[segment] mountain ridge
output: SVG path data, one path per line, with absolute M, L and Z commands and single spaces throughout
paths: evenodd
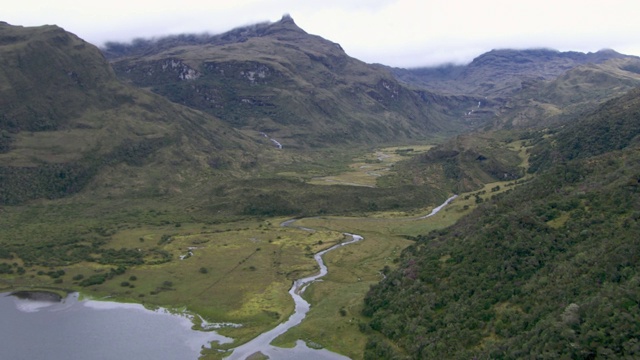
M 400 81 L 411 86 L 445 94 L 462 94 L 473 95 L 479 98 L 478 106 L 468 108 L 465 117 L 470 121 L 477 118 L 487 121 L 485 129 L 501 129 L 539 127 L 570 121 L 579 115 L 594 109 L 604 101 L 620 95 L 634 87 L 640 86 L 638 72 L 633 70 L 639 66 L 640 57 L 621 54 L 609 49 L 602 50 L 594 53 L 566 52 L 542 48 L 521 50 L 509 49 L 493 50 L 480 55 L 467 65 L 452 65 L 411 69 L 390 69 Z
M 495 49 L 479 55 L 466 65 L 447 65 L 435 67 L 421 67 L 409 69 L 392 68 L 397 77 L 405 82 L 426 87 L 432 90 L 442 90 L 455 93 L 460 92 L 485 96 L 504 96 L 520 88 L 523 80 L 547 80 L 556 77 L 578 65 L 593 63 L 598 64 L 611 59 L 631 58 L 640 59 L 636 56 L 624 55 L 610 49 L 606 49 L 593 53 L 584 53 L 573 51 L 563 52 L 546 48 L 520 50 L 512 49 Z
M 570 122 L 578 116 L 586 115 L 607 100 L 620 96 L 634 88 L 640 86 L 640 74 L 634 68 L 640 66 L 640 58 L 630 57 L 626 58 L 616 58 L 597 63 L 586 63 L 570 69 L 555 78 L 524 83 L 521 89 L 510 98 L 499 108 L 497 116 L 493 121 L 495 128 L 539 128 L 555 124 Z
M 127 56 L 143 55 L 144 54 L 148 55 L 155 52 L 164 51 L 171 47 L 191 45 L 223 45 L 247 41 L 249 38 L 280 34 L 282 40 L 294 38 L 300 38 L 300 36 L 309 36 L 329 41 L 318 36 L 309 34 L 297 25 L 290 15 L 284 15 L 279 21 L 273 22 L 264 22 L 235 28 L 219 34 L 211 34 L 207 33 L 197 34 L 186 34 L 163 36 L 149 39 L 137 38 L 129 43 L 116 42 L 112 41 L 105 44 L 101 49 L 107 58 L 112 59 Z M 332 43 L 337 47 L 342 50 L 342 47 L 336 43 Z
M 156 41 L 142 42 L 137 51 L 135 43 L 130 45 L 131 51 L 122 51 L 120 56 L 113 56 L 118 46 L 113 44 L 104 50 L 118 76 L 139 86 L 148 88 L 174 101 L 212 114 L 226 121 L 233 126 L 257 133 L 271 133 L 287 146 L 333 146 L 342 142 L 371 142 L 414 141 L 470 128 L 463 118 L 464 109 L 478 100 L 472 97 L 440 97 L 445 109 L 429 102 L 430 97 L 403 86 L 386 69 L 349 57 L 339 45 L 316 35 L 308 34 L 298 27 L 290 17 L 285 16 L 281 21 L 237 29 L 223 34 L 192 39 L 188 36 L 161 39 Z

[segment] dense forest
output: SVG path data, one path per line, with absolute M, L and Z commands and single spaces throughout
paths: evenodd
M 594 113 L 539 140 L 531 155 L 539 176 L 510 192 L 498 195 L 450 228 L 422 236 L 402 254 L 400 267 L 378 285 L 372 287 L 365 301 L 364 314 L 372 320 L 361 329 L 371 334 L 364 358 L 449 358 L 466 359 L 563 358 L 582 359 L 605 358 L 637 358 L 640 354 L 640 282 L 639 261 L 640 205 L 638 189 L 640 185 L 640 150 L 637 143 L 640 109 L 637 90 L 607 103 Z

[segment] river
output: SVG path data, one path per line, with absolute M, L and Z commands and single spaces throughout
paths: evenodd
M 310 304 L 300 296 L 308 285 L 326 275 L 328 270 L 321 257 L 328 252 L 347 245 L 363 240 L 362 236 L 354 234 L 345 233 L 345 235 L 350 236 L 352 240 L 338 244 L 322 251 L 314 255 L 314 258 L 320 267 L 320 271 L 318 274 L 294 281 L 289 293 L 294 301 L 295 305 L 295 309 L 293 315 L 285 322 L 280 324 L 273 329 L 262 334 L 250 341 L 238 347 L 231 349 L 232 354 L 225 359 L 234 360 L 244 360 L 249 356 L 258 352 L 269 357 L 271 359 L 285 359 L 326 360 L 350 359 L 342 355 L 325 350 L 316 350 L 308 348 L 303 341 L 298 341 L 295 348 L 291 349 L 281 348 L 270 345 L 273 340 L 293 327 L 302 322 L 310 308 Z M 435 208 L 428 214 L 416 219 L 424 219 L 432 216 L 436 214 L 457 197 L 457 195 L 453 195 L 442 204 Z M 292 226 L 295 220 L 289 220 L 282 223 L 281 226 Z M 306 231 L 314 231 L 313 229 L 298 227 Z
M 231 360 L 236 359 L 245 359 L 249 356 L 255 353 L 260 352 L 272 359 L 302 359 L 309 360 L 316 359 L 320 360 L 325 359 L 348 359 L 350 358 L 329 351 L 324 349 L 318 350 L 308 348 L 304 342 L 298 341 L 297 346 L 291 349 L 275 347 L 270 344 L 274 339 L 302 322 L 310 308 L 310 304 L 301 296 L 309 284 L 325 276 L 329 272 L 321 257 L 328 252 L 336 249 L 362 240 L 363 236 L 345 233 L 345 235 L 350 236 L 351 240 L 336 245 L 315 254 L 314 258 L 320 267 L 320 272 L 315 275 L 295 280 L 289 292 L 295 304 L 295 310 L 288 320 L 272 329 L 262 334 L 250 341 L 236 348 L 232 349 L 233 353 L 227 358 Z M 288 226 L 293 223 L 289 221 L 281 225 Z

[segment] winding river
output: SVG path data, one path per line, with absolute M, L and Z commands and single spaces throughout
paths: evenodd
M 295 280 L 289 292 L 295 303 L 295 310 L 288 320 L 248 342 L 231 350 L 234 352 L 227 359 L 244 359 L 253 354 L 259 352 L 274 359 L 296 359 L 305 358 L 306 360 L 317 359 L 348 359 L 350 358 L 325 350 L 316 350 L 308 348 L 302 341 L 298 341 L 296 347 L 292 349 L 281 348 L 269 345 L 275 338 L 283 334 L 291 328 L 301 323 L 305 317 L 310 308 L 310 304 L 301 296 L 309 284 L 325 276 L 328 272 L 327 266 L 324 263 L 322 256 L 328 252 L 338 248 L 344 246 L 360 241 L 364 238 L 359 235 L 345 233 L 345 235 L 350 236 L 351 240 L 336 245 L 315 254 L 314 258 L 320 267 L 320 272 L 315 275 Z M 289 221 L 282 224 L 284 226 L 288 226 L 293 223 Z
M 234 351 L 225 359 L 234 360 L 244 360 L 255 353 L 261 353 L 272 359 L 284 360 L 291 359 L 319 360 L 350 359 L 342 355 L 324 349 L 316 350 L 308 348 L 304 342 L 299 340 L 294 348 L 290 349 L 276 347 L 269 344 L 276 338 L 302 322 L 310 308 L 310 304 L 301 296 L 309 284 L 327 275 L 328 270 L 322 258 L 324 254 L 341 247 L 363 240 L 362 236 L 354 234 L 343 233 L 347 236 L 351 236 L 351 240 L 333 246 L 315 254 L 314 258 L 320 267 L 320 272 L 315 275 L 295 280 L 289 292 L 295 303 L 295 310 L 288 320 L 248 342 L 229 351 Z M 457 195 L 453 195 L 442 204 L 435 208 L 428 214 L 416 219 L 425 219 L 436 214 L 457 197 Z M 292 226 L 296 219 L 283 222 L 280 226 Z M 306 231 L 314 231 L 313 229 L 298 227 Z

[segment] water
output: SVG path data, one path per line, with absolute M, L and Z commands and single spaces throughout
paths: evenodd
M 226 343 L 233 341 L 214 332 L 195 331 L 191 329 L 192 324 L 191 317 L 187 315 L 173 314 L 163 309 L 153 311 L 146 309 L 141 305 L 99 301 L 78 301 L 78 294 L 73 294 L 60 301 L 20 299 L 7 293 L 0 293 L 0 358 L 15 360 L 47 360 L 134 359 L 138 360 L 153 359 L 198 359 L 202 347 L 209 347 L 211 341 Z
M 310 305 L 301 295 L 305 290 L 309 284 L 323 277 L 328 273 L 328 269 L 324 263 L 322 256 L 328 252 L 341 247 L 347 245 L 363 240 L 363 236 L 345 233 L 345 235 L 350 236 L 351 240 L 336 245 L 315 254 L 314 258 L 320 267 L 320 271 L 318 274 L 295 280 L 289 292 L 295 304 L 295 310 L 288 320 L 280 324 L 274 328 L 262 334 L 248 342 L 236 348 L 232 349 L 232 354 L 227 358 L 230 360 L 245 359 L 252 354 L 259 352 L 270 357 L 272 359 L 294 359 L 317 360 L 337 360 L 350 359 L 347 357 L 324 349 L 318 350 L 308 348 L 303 341 L 298 341 L 295 348 L 290 349 L 280 348 L 270 345 L 273 340 L 286 332 L 291 328 L 301 323 L 310 309 Z M 289 221 L 280 225 L 284 226 L 291 226 L 293 222 Z
M 442 204 L 432 210 L 432 212 L 426 215 L 420 217 L 417 219 L 425 219 L 432 216 L 436 214 L 452 201 L 458 197 L 458 195 L 454 195 L 449 198 Z

